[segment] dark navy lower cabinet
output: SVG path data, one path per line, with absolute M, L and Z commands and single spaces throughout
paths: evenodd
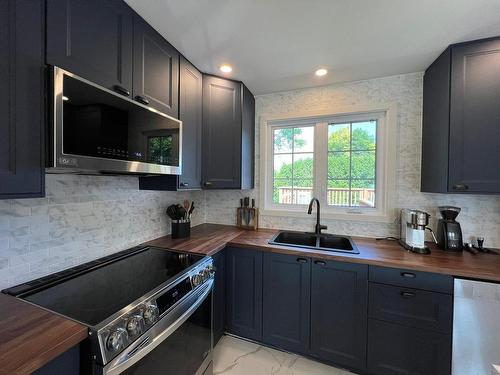
M 214 265 L 216 269 L 215 280 L 215 285 L 213 295 L 213 344 L 215 346 L 223 335 L 226 328 L 226 315 L 225 311 L 226 303 L 226 265 L 225 250 L 222 250 L 212 256 L 214 261 Z
M 263 342 L 292 352 L 306 353 L 309 347 L 310 325 L 311 259 L 309 258 L 266 252 L 264 256 L 263 277 Z
M 367 305 L 368 287 L 368 265 L 321 260 L 313 260 L 311 280 L 311 315 L 310 319 L 311 329 L 311 355 L 319 358 L 351 369 L 364 371 L 366 364 Z
M 53 375 L 57 374 L 66 375 L 88 375 L 87 371 L 80 368 L 80 347 L 81 346 L 77 345 L 57 357 L 42 367 L 37 370 L 33 372 L 33 375 Z
M 44 195 L 44 166 L 42 146 L 44 142 L 45 112 L 44 97 L 45 93 L 44 36 L 45 2 L 40 0 L 7 0 L 0 2 L 0 80 L 1 84 L 0 101 L 0 198 L 23 198 L 40 197 Z
M 451 375 L 451 340 L 449 335 L 377 320 L 370 319 L 368 326 L 368 370 L 370 374 L 383 375 Z
M 226 285 L 227 289 L 226 294 L 227 301 L 226 318 L 227 328 L 230 333 L 254 340 L 262 341 L 262 307 L 263 253 L 260 251 L 231 247 L 226 249 L 226 260 L 227 274 Z

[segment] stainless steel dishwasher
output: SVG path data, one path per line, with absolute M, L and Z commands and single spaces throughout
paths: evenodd
M 493 365 L 500 365 L 500 284 L 487 282 L 482 282 L 456 278 L 454 285 L 454 307 L 452 375 L 484 375 L 495 374 Z

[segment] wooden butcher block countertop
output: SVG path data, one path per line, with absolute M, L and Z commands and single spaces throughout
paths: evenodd
M 37 307 L 11 296 L 0 294 L 0 375 L 22 375 L 31 373 L 87 338 L 88 333 L 86 327 L 78 323 Z
M 171 239 L 169 235 L 146 243 L 149 245 L 182 251 L 211 255 L 221 250 L 226 246 L 240 247 L 300 256 L 374 265 L 397 268 L 431 272 L 461 277 L 500 282 L 500 255 L 486 254 L 481 253 L 474 255 L 467 252 L 456 253 L 443 251 L 432 245 L 430 255 L 415 254 L 404 250 L 396 241 L 382 240 L 377 240 L 373 238 L 352 237 L 360 253 L 355 254 L 303 249 L 295 247 L 270 245 L 268 241 L 280 230 L 270 229 L 260 229 L 256 231 L 248 231 L 232 226 L 213 224 L 203 224 L 192 228 L 190 239 Z

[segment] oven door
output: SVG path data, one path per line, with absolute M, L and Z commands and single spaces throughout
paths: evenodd
M 123 352 L 107 364 L 102 370 L 102 375 L 149 375 L 164 374 L 187 375 L 212 375 L 212 298 L 213 280 L 210 280 L 180 303 Z

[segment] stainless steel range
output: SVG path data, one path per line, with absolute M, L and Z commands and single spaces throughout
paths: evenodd
M 211 257 L 176 252 L 150 247 L 136 247 L 86 264 L 2 291 L 84 324 L 89 328 L 89 337 L 82 350 L 82 373 L 109 375 L 120 374 L 167 374 L 185 375 L 212 374 L 212 293 L 215 271 Z

